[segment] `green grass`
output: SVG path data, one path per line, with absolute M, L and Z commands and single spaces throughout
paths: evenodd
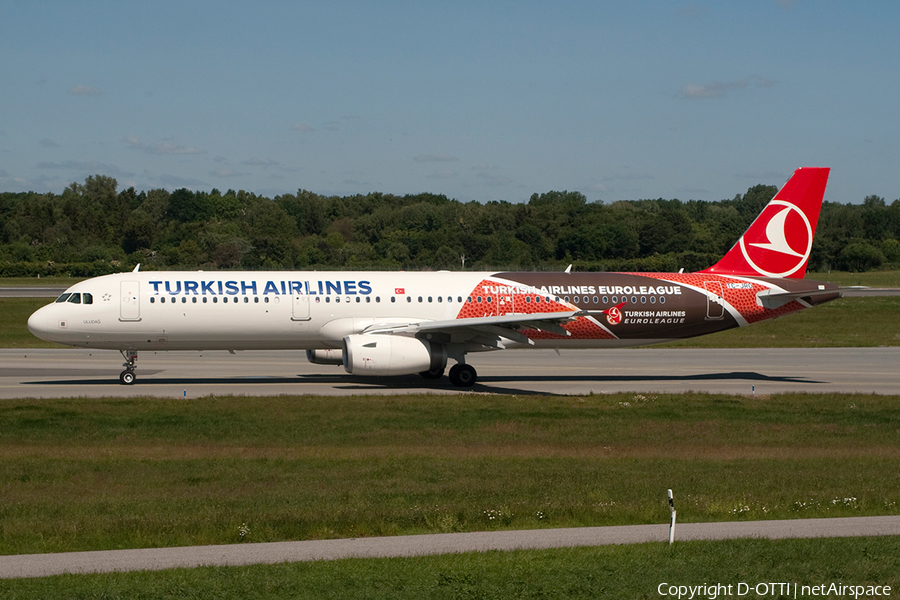
M 466 395 L 461 396 L 214 398 L 185 401 L 147 399 L 8 400 L 0 402 L 0 554 L 240 542 L 239 526 L 248 524 L 254 542 L 498 529 L 666 522 L 668 514 L 664 490 L 674 488 L 679 502 L 679 517 L 683 522 L 888 514 L 900 513 L 900 413 L 897 396 L 788 395 L 749 398 L 699 394 L 654 396 L 620 394 L 566 398 Z
M 127 598 L 131 600 L 166 598 L 214 598 L 222 600 L 305 598 L 401 599 L 546 598 L 575 599 L 674 598 L 678 595 L 659 595 L 660 584 L 667 594 L 670 586 L 731 585 L 731 593 L 712 595 L 709 589 L 694 598 L 727 598 L 794 597 L 792 588 L 758 588 L 767 594 L 756 595 L 756 585 L 778 582 L 810 586 L 837 584 L 860 586 L 890 586 L 890 598 L 900 586 L 900 537 L 807 540 L 735 540 L 723 542 L 678 542 L 673 546 L 654 544 L 532 551 L 469 553 L 456 555 L 393 559 L 363 559 L 241 567 L 209 567 L 166 571 L 63 576 L 3 581 L 4 599 L 65 599 Z M 815 598 L 808 590 L 798 587 L 797 598 Z M 742 583 L 753 588 L 750 594 L 738 595 Z
M 62 345 L 44 341 L 32 335 L 27 328 L 28 317 L 36 310 L 52 302 L 52 298 L 0 298 L 0 347 L 13 348 L 62 348 Z
M 86 278 L 60 277 L 10 277 L 6 278 L 0 278 L 0 287 L 68 287 L 76 283 L 84 280 Z
M 900 271 L 876 271 L 856 273 L 834 271 L 825 273 L 809 273 L 805 278 L 820 281 L 831 282 L 843 286 L 893 287 L 900 287 Z

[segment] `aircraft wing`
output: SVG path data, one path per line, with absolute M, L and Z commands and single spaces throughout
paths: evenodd
M 506 338 L 522 344 L 533 345 L 533 341 L 519 331 L 523 329 L 533 329 L 567 337 L 571 335 L 562 325 L 586 314 L 586 311 L 563 311 L 544 313 L 518 313 L 495 316 L 434 321 L 426 320 L 403 323 L 374 324 L 363 330 L 364 334 L 389 334 L 412 335 L 423 333 L 445 334 L 462 341 L 474 341 L 496 348 L 504 348 L 499 338 Z

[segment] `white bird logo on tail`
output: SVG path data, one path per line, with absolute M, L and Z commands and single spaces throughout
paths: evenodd
M 749 245 L 797 257 L 803 258 L 804 254 L 796 251 L 791 248 L 786 238 L 786 232 L 785 225 L 787 217 L 793 208 L 787 207 L 771 218 L 766 227 L 766 238 L 770 241 L 751 243 Z

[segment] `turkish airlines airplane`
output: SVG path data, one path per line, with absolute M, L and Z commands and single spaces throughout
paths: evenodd
M 829 168 L 800 168 L 794 174 L 719 263 L 696 273 L 386 272 L 139 272 L 139 266 L 132 272 L 97 277 L 73 285 L 53 303 L 33 313 L 27 326 L 38 338 L 71 346 L 120 350 L 125 360 L 119 381 L 133 385 L 139 351 L 305 349 L 309 362 L 342 365 L 348 373 L 364 375 L 399 375 L 419 373 L 426 378 L 441 378 L 450 360 L 449 380 L 458 387 L 472 387 L 477 371 L 465 360 L 470 353 L 515 348 L 600 348 L 644 345 L 703 335 L 778 317 L 841 297 L 841 287 L 804 278 L 829 172 Z

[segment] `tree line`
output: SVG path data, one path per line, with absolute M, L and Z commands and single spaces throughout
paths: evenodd
M 141 262 L 143 269 L 222 269 L 457 270 L 461 269 L 560 270 L 573 263 L 576 270 L 655 271 L 699 270 L 712 264 L 727 251 L 777 191 L 775 186 L 757 185 L 731 199 L 714 202 L 672 199 L 590 202 L 580 192 L 554 191 L 532 195 L 526 203 L 460 201 L 429 193 L 400 196 L 378 193 L 340 197 L 322 196 L 305 190 L 269 198 L 243 191 L 121 190 L 114 178 L 96 174 L 57 193 L 0 193 L 0 276 L 70 275 L 91 276 L 126 270 Z M 867 196 L 861 204 L 824 202 L 809 264 L 809 269 L 862 271 L 885 267 L 900 268 L 900 199 L 887 204 L 880 196 Z

